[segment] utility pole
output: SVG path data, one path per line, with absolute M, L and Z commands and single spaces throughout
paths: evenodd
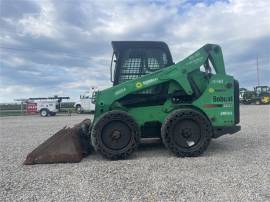
M 260 82 L 259 71 L 258 56 L 258 54 L 257 57 L 257 85 L 260 86 Z

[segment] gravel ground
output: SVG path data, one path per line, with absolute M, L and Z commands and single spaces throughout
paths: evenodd
M 0 117 L 0 149 L 1 153 L 0 160 L 1 175 L 0 188 L 0 201 L 112 201 L 157 201 L 266 201 L 270 201 L 270 128 L 270 106 L 241 106 L 241 132 L 233 135 L 228 135 L 212 141 L 207 151 L 203 156 L 195 158 L 178 158 L 169 152 L 160 144 L 142 145 L 134 155 L 129 160 L 113 161 L 104 160 L 99 154 L 93 154 L 86 158 L 81 163 L 73 164 L 63 164 L 23 166 L 22 163 L 29 152 L 55 132 L 62 127 L 79 122 L 90 115 L 70 116 L 61 116 L 42 118 L 38 116 L 16 117 Z

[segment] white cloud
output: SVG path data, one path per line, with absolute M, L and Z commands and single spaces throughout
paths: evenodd
M 7 11 L 10 15 L 1 17 L 0 25 L 2 29 L 0 34 L 1 46 L 10 47 L 14 49 L 1 49 L 1 77 L 5 85 L 0 93 L 6 95 L 1 97 L 0 101 L 12 100 L 16 95 L 16 91 L 23 91 L 17 86 L 28 86 L 32 91 L 24 91 L 24 95 L 29 97 L 45 92 L 50 96 L 58 92 L 62 94 L 69 94 L 75 97 L 83 90 L 95 85 L 103 87 L 110 85 L 109 78 L 109 69 L 111 53 L 110 40 L 162 40 L 168 43 L 176 62 L 192 53 L 206 43 L 216 43 L 222 46 L 226 65 L 228 72 L 233 74 L 240 80 L 240 84 L 250 86 L 255 84 L 254 80 L 256 73 L 256 54 L 260 59 L 260 63 L 262 82 L 270 85 L 269 79 L 265 75 L 269 73 L 270 59 L 270 2 L 264 0 L 252 1 L 246 0 L 218 1 L 209 5 L 205 3 L 192 4 L 185 0 L 161 1 L 157 3 L 149 3 L 145 1 L 59 1 L 45 0 L 35 1 L 31 1 L 40 8 L 30 13 L 21 4 L 21 16 L 11 10 Z
M 0 91 L 1 95 L 3 93 L 12 93 L 16 92 L 25 93 L 31 92 L 33 89 L 32 87 L 24 86 L 12 85 L 14 86 L 10 86 L 2 87 L 1 86 Z
M 97 87 L 99 89 L 104 89 L 112 86 L 109 80 L 108 81 L 100 80 L 93 78 L 88 78 L 90 79 L 74 81 L 75 82 L 69 82 L 65 84 L 65 87 L 68 89 L 84 89 L 86 90 L 91 88 L 92 87 Z
M 232 1 L 230 4 L 224 3 L 216 3 L 215 5 L 209 6 L 196 5 L 190 8 L 186 15 L 177 17 L 175 22 L 170 24 L 170 30 L 172 30 L 173 39 L 175 42 L 172 41 L 174 50 L 174 54 L 180 53 L 181 57 L 185 56 L 185 53 L 198 48 L 198 46 L 208 42 L 221 44 L 224 50 L 236 55 L 243 51 L 251 45 L 253 39 L 257 39 L 265 36 L 269 36 L 270 32 L 270 9 L 269 11 L 270 3 L 267 1 L 255 1 L 240 0 L 236 1 Z
M 54 37 L 58 34 L 57 30 L 57 26 L 55 22 L 55 18 L 54 13 L 57 12 L 55 8 L 51 2 L 46 0 L 43 0 L 38 3 L 40 3 L 41 11 L 40 13 L 32 14 L 25 14 L 23 18 L 19 20 L 17 27 L 19 33 L 24 34 L 30 34 L 34 37 L 38 37 L 42 36 L 47 37 Z

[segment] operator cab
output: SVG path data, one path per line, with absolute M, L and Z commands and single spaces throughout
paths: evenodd
M 262 93 L 266 93 L 270 92 L 270 88 L 267 86 L 256 86 L 255 88 L 254 86 L 254 91 L 255 91 L 257 95 L 261 95 Z
M 111 63 L 111 80 L 114 86 L 126 81 L 138 78 L 142 76 L 172 65 L 173 63 L 171 54 L 167 44 L 163 42 L 157 41 L 112 41 L 113 53 Z

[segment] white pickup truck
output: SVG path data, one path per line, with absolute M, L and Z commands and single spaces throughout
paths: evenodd
M 80 95 L 80 100 L 76 101 L 74 105 L 75 109 L 78 114 L 85 112 L 88 112 L 93 113 L 95 110 L 95 104 L 93 104 L 93 96 L 92 96 L 95 91 L 96 90 L 92 88 L 92 92 L 88 91 L 87 91 L 83 94 Z

